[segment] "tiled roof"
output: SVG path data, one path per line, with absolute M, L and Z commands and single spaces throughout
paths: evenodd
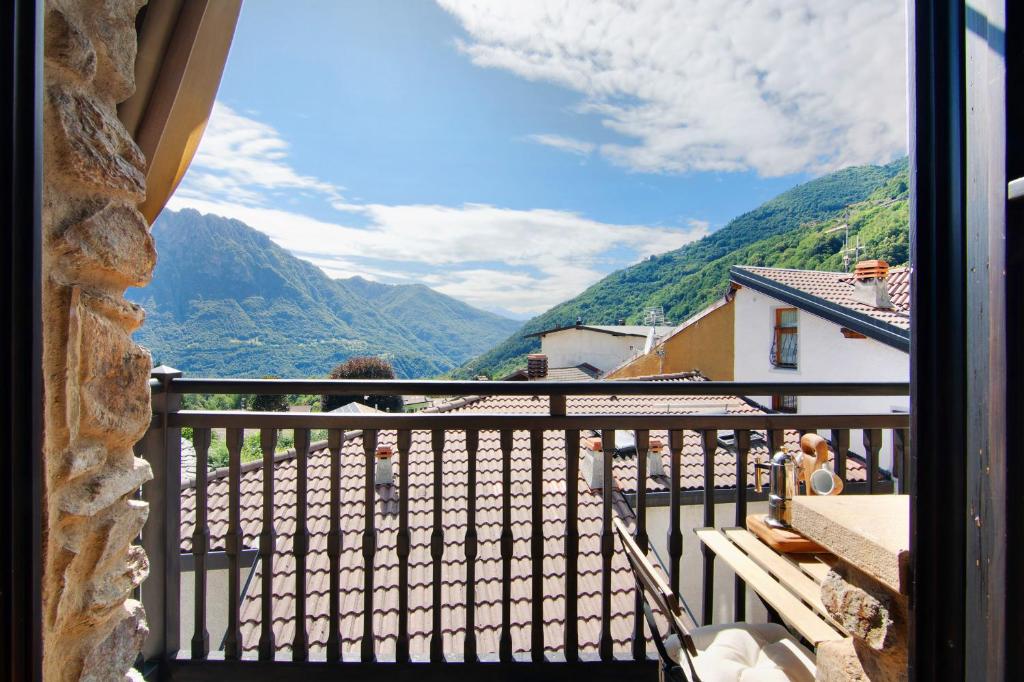
M 595 329 L 615 333 L 647 337 L 651 328 L 649 325 L 586 325 L 587 328 Z M 674 326 L 667 325 L 663 326 L 659 326 L 655 328 L 655 337 L 659 338 L 672 332 L 675 328 Z
M 497 651 L 501 624 L 501 455 L 497 432 L 480 432 L 476 500 L 479 547 L 476 572 L 478 650 L 482 653 Z M 409 562 L 409 627 L 412 654 L 426 654 L 429 646 L 432 613 L 430 537 L 433 526 L 433 456 L 428 432 L 414 432 L 409 465 L 409 522 L 412 544 Z M 443 503 L 444 552 L 443 565 L 443 631 L 445 652 L 461 652 L 464 638 L 466 501 L 468 460 L 462 431 L 448 432 L 444 456 Z M 364 458 L 361 433 L 348 434 L 341 456 L 341 528 L 343 534 L 341 564 L 341 628 L 344 651 L 357 651 L 362 633 L 363 581 L 361 539 L 365 521 L 363 510 Z M 565 444 L 562 432 L 544 433 L 543 496 L 545 649 L 556 652 L 562 649 L 565 606 Z M 326 551 L 329 525 L 329 452 L 315 448 L 308 457 L 308 526 L 311 536 L 306 579 L 309 641 L 312 651 L 323 650 L 327 636 L 329 561 Z M 512 564 L 512 630 L 514 651 L 528 651 L 530 646 L 531 592 L 530 532 L 531 520 L 529 435 L 516 431 L 513 450 L 511 500 L 514 553 Z M 387 658 L 394 655 L 398 616 L 397 495 L 398 455 L 395 447 L 395 486 L 378 486 L 375 509 L 377 548 L 375 563 L 374 628 L 378 656 Z M 294 457 L 282 457 L 275 464 L 274 526 L 279 536 L 273 574 L 273 624 L 279 649 L 288 651 L 294 634 L 294 563 L 291 540 L 295 528 L 296 464 Z M 590 490 L 581 475 L 576 483 L 579 493 L 578 513 L 579 543 L 577 604 L 581 652 L 596 652 L 600 633 L 601 531 L 601 493 Z M 731 413 L 758 412 L 738 397 L 699 397 L 589 396 L 568 398 L 568 414 L 627 413 L 643 414 L 692 413 L 713 403 Z M 616 651 L 628 651 L 634 622 L 634 583 L 624 556 L 617 548 L 612 562 L 612 631 Z M 252 463 L 241 476 L 241 519 L 246 547 L 257 547 L 262 515 L 262 467 Z M 547 400 L 512 396 L 462 400 L 447 411 L 463 413 L 547 414 Z M 223 470 L 211 475 L 208 486 L 211 547 L 223 550 L 228 518 L 227 479 Z M 245 650 L 253 651 L 259 643 L 261 576 L 258 568 L 240 609 Z M 636 458 L 616 458 L 613 465 L 617 486 L 615 512 L 630 523 L 633 513 L 622 494 L 635 490 Z M 702 451 L 697 433 L 686 433 L 682 462 L 683 488 L 696 489 L 702 487 Z M 182 551 L 190 551 L 195 515 L 195 489 L 182 490 Z M 733 485 L 732 456 L 723 448 L 716 455 L 716 487 Z M 647 480 L 648 490 L 666 490 L 664 477 Z M 380 432 L 378 443 L 395 446 L 395 432 Z M 582 433 L 580 443 L 572 448 L 582 462 L 587 433 Z M 667 433 L 653 431 L 651 436 L 667 443 Z M 667 473 L 669 464 L 667 448 L 663 459 Z
M 889 271 L 888 283 L 889 293 L 894 309 L 879 309 L 853 299 L 853 276 L 849 273 L 742 266 L 736 266 L 737 269 L 743 270 L 792 288 L 823 300 L 871 317 L 904 330 L 909 329 L 910 317 L 910 270 L 906 268 L 894 268 Z
M 525 337 L 537 337 L 570 330 L 587 330 L 619 336 L 628 336 L 647 337 L 651 329 L 650 325 L 600 325 L 576 324 L 567 326 L 551 328 L 525 335 Z M 673 326 L 658 326 L 655 330 L 655 337 L 659 338 L 672 332 L 676 328 Z
M 597 379 L 601 373 L 599 369 L 591 365 L 585 363 L 573 367 L 555 368 L 549 368 L 547 374 L 543 380 L 550 381 L 587 381 Z

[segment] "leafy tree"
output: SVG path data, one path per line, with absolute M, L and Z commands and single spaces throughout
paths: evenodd
M 225 442 L 215 430 L 211 434 L 210 447 L 208 451 L 208 465 L 211 470 L 227 467 L 229 463 L 229 453 Z
M 288 395 L 260 394 L 255 395 L 245 396 L 243 403 L 244 409 L 249 411 L 270 412 L 285 412 L 289 411 Z M 263 379 L 275 379 L 278 377 L 270 376 L 264 376 Z
M 374 379 L 391 380 L 395 379 L 395 373 L 391 364 L 384 358 L 373 356 L 354 356 L 334 368 L 329 375 L 328 379 Z M 328 412 L 349 403 L 354 401 L 385 412 L 400 412 L 403 408 L 403 400 L 401 395 L 327 395 L 322 397 L 321 406 L 323 412 Z

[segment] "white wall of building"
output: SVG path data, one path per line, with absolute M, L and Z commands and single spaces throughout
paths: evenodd
M 735 309 L 735 381 L 817 381 L 851 382 L 860 381 L 909 381 L 909 354 L 870 338 L 850 339 L 843 336 L 840 326 L 798 308 L 798 359 L 796 369 L 779 368 L 772 365 L 771 352 L 774 336 L 775 310 L 792 306 L 745 286 L 736 292 Z M 800 396 L 797 403 L 798 412 L 810 414 L 846 413 L 887 413 L 895 410 L 906 411 L 909 406 L 909 398 L 897 396 L 864 396 L 860 397 Z M 884 468 L 891 467 L 891 434 L 884 432 L 884 444 L 879 464 Z M 850 449 L 863 454 L 863 435 L 859 430 L 850 433 Z M 771 406 L 771 396 L 749 396 L 765 405 Z
M 545 335 L 541 341 L 541 352 L 548 356 L 548 366 L 552 368 L 571 367 L 586 363 L 590 364 L 605 372 L 612 369 L 639 352 L 643 350 L 646 339 L 638 336 L 620 336 L 584 329 L 571 328 Z

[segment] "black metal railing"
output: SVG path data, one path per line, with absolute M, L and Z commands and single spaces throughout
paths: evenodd
M 636 541 L 644 551 L 651 547 L 646 516 L 653 494 L 648 492 L 646 463 L 652 431 L 667 431 L 669 524 L 665 562 L 671 588 L 680 593 L 683 536 L 679 510 L 684 503 L 702 503 L 706 527 L 715 525 L 715 503 L 735 502 L 735 525 L 744 525 L 749 499 L 762 499 L 749 490 L 748 467 L 754 433 L 772 449 L 781 447 L 786 432 L 829 431 L 837 475 L 846 478 L 851 430 L 863 430 L 865 483 L 846 485 L 849 492 L 875 493 L 893 490 L 893 477 L 880 475 L 879 460 L 883 429 L 892 431 L 894 471 L 903 490 L 909 477 L 908 414 L 567 414 L 566 397 L 592 395 L 725 396 L 774 394 L 848 396 L 908 395 L 904 383 L 771 383 L 687 381 L 541 382 L 323 381 L 187 379 L 175 371 L 156 368 L 153 383 L 153 425 L 137 449 L 153 466 L 155 478 L 141 492 L 152 508 L 141 539 L 150 557 L 151 573 L 141 592 L 152 629 L 143 654 L 151 667 L 168 679 L 209 679 L 229 670 L 254 676 L 305 676 L 331 665 L 345 667 L 351 677 L 381 675 L 381 666 L 411 664 L 445 677 L 491 663 L 536 676 L 539 667 L 589 665 L 587 677 L 653 675 L 638 594 L 632 643 L 628 654 L 613 651 L 611 624 L 613 537 L 613 485 L 604 484 L 601 499 L 601 627 L 596 660 L 580 655 L 576 599 L 566 598 L 563 651 L 555 656 L 545 653 L 542 510 L 542 463 L 545 431 L 565 434 L 565 595 L 577 595 L 579 442 L 582 430 L 600 431 L 604 482 L 611 482 L 616 430 L 635 431 L 637 473 L 634 505 Z M 259 430 L 263 472 L 273 471 L 278 432 L 293 433 L 296 465 L 296 524 L 291 547 L 295 568 L 294 633 L 288 665 L 281 665 L 272 620 L 273 605 L 274 475 L 262 475 L 262 526 L 258 537 L 262 617 L 255 661 L 244 657 L 240 627 L 242 528 L 240 506 L 241 454 L 245 430 Z M 453 396 L 510 395 L 547 397 L 546 414 L 425 413 L 371 414 L 198 411 L 180 409 L 183 393 L 231 394 L 420 394 Z M 500 558 L 502 570 L 501 622 L 498 652 L 480 655 L 475 634 L 475 565 L 479 543 L 476 526 L 476 456 L 481 432 L 498 432 L 502 474 Z M 429 544 L 433 565 L 432 620 L 427 662 L 412 663 L 409 627 L 409 454 L 413 432 L 430 432 L 433 460 L 433 530 Z M 374 642 L 375 535 L 375 449 L 380 433 L 394 433 L 398 454 L 398 620 L 394 660 L 381 661 Z M 465 604 L 466 637 L 461 651 L 443 650 L 441 568 L 444 557 L 442 489 L 446 435 L 463 432 L 468 459 L 466 525 L 462 551 L 466 563 Z M 364 527 L 362 531 L 363 621 L 358 662 L 344 659 L 340 629 L 341 461 L 345 432 L 362 431 Z M 307 524 L 308 458 L 312 429 L 324 429 L 330 459 L 328 552 L 330 572 L 326 647 L 312 661 L 306 623 L 306 562 L 311 548 Z M 222 651 L 212 652 L 206 626 L 210 533 L 207 516 L 207 468 L 212 429 L 225 429 L 228 454 L 228 526 L 224 539 L 228 565 L 227 626 Z M 528 653 L 514 653 L 511 629 L 512 523 L 511 506 L 513 433 L 528 431 L 531 469 L 531 633 Z M 180 431 L 191 427 L 196 452 L 195 525 L 191 539 L 194 568 L 193 631 L 187 653 L 180 646 L 181 517 Z M 703 451 L 703 486 L 696 496 L 681 491 L 681 469 L 684 432 L 699 432 Z M 722 430 L 734 433 L 730 448 L 735 455 L 735 486 L 728 490 L 715 489 L 714 459 Z M 704 548 L 700 621 L 712 622 L 715 554 Z M 745 584 L 736 577 L 734 617 L 745 618 Z

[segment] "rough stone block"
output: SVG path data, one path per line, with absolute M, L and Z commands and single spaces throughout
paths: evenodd
M 47 140 L 52 140 L 55 145 L 54 153 L 49 156 L 61 172 L 73 181 L 101 194 L 126 200 L 138 204 L 145 198 L 145 159 L 112 110 L 101 107 L 94 98 L 61 85 L 52 85 L 46 91 L 50 114 L 46 121 Z
M 156 261 L 156 251 L 146 220 L 134 206 L 121 202 L 109 202 L 100 211 L 71 226 L 55 241 L 54 252 L 59 260 L 61 274 L 72 281 L 86 283 L 119 291 L 132 286 L 143 286 L 150 280 Z
M 62 68 L 71 76 L 80 81 L 88 81 L 94 78 L 96 73 L 97 57 L 90 40 L 76 24 L 70 20 L 63 10 L 50 8 L 45 17 L 44 26 L 44 53 L 47 68 Z
M 145 613 L 141 603 L 134 600 L 128 600 L 122 607 L 119 621 L 106 638 L 88 653 L 84 660 L 79 679 L 85 682 L 118 682 L 127 679 L 126 672 L 131 669 L 136 655 L 148 634 L 148 629 L 145 623 Z
M 893 625 L 888 598 L 883 595 L 874 596 L 861 588 L 850 584 L 834 570 L 828 573 L 821 586 L 822 603 L 831 615 L 853 636 L 862 640 L 873 649 L 881 650 Z
M 61 512 L 78 516 L 92 516 L 114 503 L 120 498 L 133 493 L 146 481 L 152 478 L 151 468 L 144 460 L 136 459 L 134 468 L 129 469 L 105 467 L 70 482 L 61 489 L 58 500 Z
M 87 6 L 82 14 L 87 30 L 97 47 L 98 65 L 95 81 L 95 90 L 115 104 L 126 100 L 136 90 L 134 77 L 137 46 L 135 27 L 135 17 L 148 0 L 86 0 L 83 4 Z
M 69 347 L 68 405 L 70 414 L 77 414 L 77 429 L 73 429 L 73 437 L 106 442 L 109 446 L 130 447 L 143 436 L 149 425 L 152 415 L 148 381 L 151 364 L 149 353 L 134 343 L 124 327 L 125 317 L 133 311 L 130 306 L 117 301 L 83 295 L 72 318 L 78 324 L 77 348 Z M 72 334 L 68 346 L 75 346 L 76 335 Z

